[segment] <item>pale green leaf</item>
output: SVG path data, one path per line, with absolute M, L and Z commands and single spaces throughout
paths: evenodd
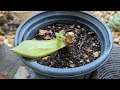
M 64 39 L 64 37 L 62 33 L 64 32 L 62 31 L 58 33 L 56 33 L 56 39 L 50 40 L 26 40 L 21 43 L 16 47 L 12 48 L 11 51 L 13 51 L 15 53 L 24 57 L 31 58 L 38 58 L 46 56 L 51 54 L 62 48 L 66 46 Z

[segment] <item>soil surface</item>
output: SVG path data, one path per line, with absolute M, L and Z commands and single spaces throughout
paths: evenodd
M 90 31 L 89 28 L 86 27 L 81 25 L 81 26 L 76 24 L 72 25 L 68 24 L 55 24 L 53 25 L 52 25 L 42 28 L 35 37 L 34 39 L 41 40 L 47 40 L 54 39 L 55 37 L 55 32 L 59 32 L 59 31 L 63 30 L 65 31 L 65 35 L 69 33 L 75 34 L 74 35 L 74 39 L 72 44 L 61 49 L 54 53 L 49 56 L 37 59 L 35 59 L 38 63 L 43 65 L 57 68 L 70 68 L 82 66 L 91 62 L 92 62 L 97 59 L 100 55 L 100 45 L 99 41 L 98 41 L 96 36 L 95 33 Z

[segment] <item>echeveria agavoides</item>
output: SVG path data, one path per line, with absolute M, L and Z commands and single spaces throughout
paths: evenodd
M 56 33 L 56 38 L 52 40 L 26 40 L 22 42 L 17 46 L 11 49 L 11 51 L 21 56 L 28 58 L 38 58 L 46 56 L 51 54 L 62 48 L 66 46 L 65 42 L 65 38 L 63 34 L 64 34 L 64 31 L 63 30 L 58 33 Z

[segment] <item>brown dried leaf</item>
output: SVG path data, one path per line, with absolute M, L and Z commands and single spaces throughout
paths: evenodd
M 49 40 L 52 38 L 48 35 L 47 34 L 44 38 L 44 39 Z
M 99 53 L 100 55 L 99 51 L 97 51 L 93 53 L 94 57 L 99 57 Z
M 84 59 L 88 58 L 88 55 L 84 54 L 83 53 L 83 57 Z
M 49 60 L 47 59 L 51 56 L 45 56 L 47 57 L 43 57 L 42 60 Z

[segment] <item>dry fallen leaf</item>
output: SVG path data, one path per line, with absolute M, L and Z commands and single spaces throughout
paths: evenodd
M 39 35 L 43 35 L 49 31 L 47 30 L 39 30 Z
M 99 57 L 99 53 L 100 55 L 99 51 L 97 51 L 93 53 L 94 57 Z
M 84 54 L 83 53 L 83 57 L 84 59 L 88 58 L 88 55 Z
M 43 38 L 46 40 L 50 40 L 52 38 L 48 35 L 47 35 Z
M 51 56 L 45 56 L 47 57 L 43 57 L 42 60 L 49 60 L 47 59 Z

